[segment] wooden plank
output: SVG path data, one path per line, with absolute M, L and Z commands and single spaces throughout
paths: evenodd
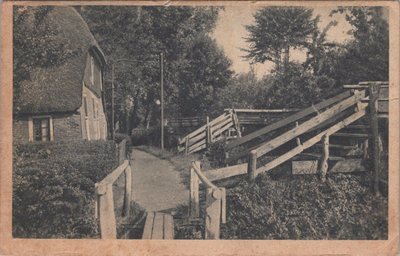
M 190 191 L 189 208 L 189 212 L 190 218 L 199 218 L 200 214 L 199 195 L 199 180 L 198 176 L 192 166 L 190 170 Z
M 206 171 L 203 172 L 206 177 L 211 181 L 215 181 L 235 176 L 247 174 L 247 163 L 243 163 L 245 164 L 236 165 L 222 168 L 214 169 Z
M 105 193 L 100 195 L 98 194 L 99 201 L 98 204 L 99 209 L 100 229 L 100 234 L 102 239 L 116 239 L 116 224 L 114 208 L 114 203 L 112 187 L 112 183 L 110 183 L 105 186 Z
M 226 189 L 224 188 L 220 188 L 221 194 L 221 223 L 226 223 Z
M 206 137 L 206 131 L 202 132 L 204 133 L 201 133 L 198 135 L 194 137 L 190 138 L 189 139 L 188 145 L 189 147 L 193 145 L 201 140 L 205 139 Z
M 129 164 L 129 162 L 130 161 L 126 160 L 113 171 L 105 177 L 102 181 L 98 183 L 98 186 L 106 185 L 107 184 L 111 184 L 115 182 L 119 177 L 125 170 Z
M 166 239 L 170 240 L 174 239 L 174 225 L 173 218 L 171 214 L 164 214 L 164 222 L 163 220 L 164 226 L 164 234 L 163 239 L 168 240 Z
M 142 234 L 142 239 L 152 239 L 153 226 L 154 222 L 155 213 L 153 212 L 148 212 L 147 215 L 144 227 L 143 236 Z
M 326 176 L 328 169 L 329 148 L 329 135 L 325 134 L 322 138 L 321 140 L 323 147 L 323 149 L 321 157 L 319 161 L 318 167 L 318 171 L 320 175 L 321 180 L 324 182 L 326 181 Z
M 189 147 L 188 152 L 188 153 L 192 153 L 196 151 L 195 150 L 202 146 L 204 146 L 202 145 L 206 146 L 206 139 L 204 139 L 200 141 L 195 144 L 193 144 L 193 145 Z
M 123 216 L 125 217 L 129 217 L 130 215 L 131 203 L 131 199 L 132 181 L 132 171 L 130 166 L 129 164 L 125 170 L 125 189 L 124 193 L 123 212 Z
M 369 138 L 369 135 L 368 134 L 356 133 L 336 133 L 331 135 L 334 137 L 343 137 L 358 138 L 365 139 Z
M 206 207 L 205 230 L 205 239 L 219 239 L 220 235 L 220 231 L 221 209 L 221 192 L 217 187 L 216 189 L 212 188 L 207 188 L 206 193 Z
M 234 111 L 241 114 L 244 113 L 291 113 L 296 112 L 302 110 L 300 109 L 234 109 Z M 231 110 L 229 109 L 225 109 L 225 111 L 227 110 Z
M 230 128 L 233 127 L 234 124 L 233 123 L 231 119 L 230 122 L 226 124 L 224 125 L 226 126 L 224 126 L 219 129 L 215 131 L 214 130 L 213 136 L 217 136 L 221 134 Z
M 233 126 L 233 121 L 231 116 L 230 118 L 218 123 L 219 124 L 211 125 L 210 125 L 213 131 L 218 131 L 216 130 L 220 129 L 226 125 L 226 124 L 231 123 L 232 123 Z
M 357 148 L 356 146 L 343 145 L 335 144 L 329 144 L 329 148 L 333 149 L 337 149 L 350 150 Z M 315 146 L 320 148 L 324 146 L 321 144 L 316 144 Z
M 190 154 L 188 153 L 193 153 L 203 150 L 201 149 L 205 149 L 207 145 L 205 144 L 202 145 L 202 146 L 195 148 L 187 153 Z
M 357 124 L 353 124 L 348 126 L 345 128 L 352 129 L 368 129 L 371 127 L 368 125 Z
M 297 155 L 306 149 L 309 148 L 320 141 L 325 134 L 330 136 L 334 133 L 353 122 L 364 116 L 366 113 L 365 109 L 363 109 L 343 120 L 331 127 L 308 140 L 301 145 L 296 147 L 284 154 L 256 170 L 256 175 L 257 175 L 263 172 L 268 171 Z
M 363 97 L 365 92 L 355 92 L 355 95 L 344 100 L 329 108 L 329 109 L 301 124 L 297 127 L 291 130 L 290 130 L 266 143 L 265 143 L 256 149 L 259 157 L 284 144 L 294 138 L 306 132 L 314 127 L 331 118 L 353 105 Z
M 153 226 L 152 237 L 151 239 L 155 239 L 159 240 L 163 239 L 164 235 L 164 214 L 159 212 L 156 212 L 155 214 Z
M 346 91 L 329 99 L 323 101 L 313 106 L 307 108 L 297 113 L 279 121 L 240 138 L 237 139 L 227 144 L 227 148 L 228 150 L 240 145 L 260 136 L 270 132 L 276 130 L 307 116 L 313 113 L 317 110 L 319 110 L 329 106 L 348 97 L 352 95 L 350 91 Z
M 378 107 L 379 85 L 375 83 L 371 83 L 369 86 L 369 92 L 370 96 L 369 109 L 370 113 L 369 118 L 372 136 L 372 151 L 371 149 L 372 154 L 371 158 L 373 161 L 374 174 L 373 179 L 373 189 L 376 195 L 380 194 L 379 193 L 379 182 L 380 160 L 379 134 L 379 128 L 377 115 Z
M 254 150 L 250 152 L 248 160 L 248 167 L 247 172 L 249 182 L 250 181 L 254 181 L 256 177 L 257 161 L 257 152 L 258 151 Z

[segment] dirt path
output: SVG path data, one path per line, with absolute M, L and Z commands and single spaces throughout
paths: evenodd
M 180 173 L 176 171 L 169 161 L 160 159 L 148 153 L 134 148 L 131 154 L 131 161 L 133 173 L 132 192 L 133 200 L 143 207 L 148 211 L 161 211 L 168 212 L 175 208 L 177 205 L 187 203 L 189 196 L 189 192 L 181 182 Z

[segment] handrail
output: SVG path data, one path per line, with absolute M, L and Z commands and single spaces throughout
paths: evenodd
M 116 238 L 116 221 L 114 209 L 113 187 L 113 183 L 120 177 L 122 173 L 125 173 L 125 186 L 123 206 L 122 216 L 129 217 L 130 213 L 131 192 L 132 186 L 132 171 L 128 160 L 124 160 L 124 162 L 102 180 L 95 184 L 95 191 L 97 198 L 96 203 L 95 218 L 98 218 L 100 223 L 100 232 L 101 238 L 114 239 Z
M 114 183 L 124 171 L 127 167 L 129 165 L 129 161 L 128 160 L 124 160 L 124 162 L 120 165 L 112 172 L 106 176 L 103 180 L 98 183 L 96 183 L 96 186 L 101 186 Z
M 219 188 L 213 184 L 203 173 L 200 169 L 200 163 L 198 162 L 192 162 L 192 166 L 199 178 L 201 182 L 207 186 L 208 188 L 217 189 Z

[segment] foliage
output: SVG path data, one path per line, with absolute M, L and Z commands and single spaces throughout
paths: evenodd
M 254 62 L 259 62 L 272 61 L 276 66 L 278 70 L 282 62 L 282 52 L 283 54 L 283 63 L 285 67 L 289 63 L 290 49 L 302 48 L 306 45 L 309 38 L 317 28 L 318 18 L 312 18 L 313 10 L 309 9 L 297 7 L 266 7 L 257 11 L 254 16 L 255 24 L 246 26 L 250 36 L 246 40 L 249 44 L 249 49 L 245 50 L 247 53 L 246 58 Z
M 230 74 L 228 70 L 223 70 L 230 65 L 223 53 L 210 38 L 208 34 L 214 29 L 219 9 L 215 7 L 191 7 L 183 6 L 179 7 L 103 6 L 87 6 L 78 8 L 108 58 L 110 64 L 115 63 L 115 75 L 116 97 L 116 119 L 129 132 L 132 128 L 152 126 L 159 122 L 158 107 L 155 102 L 160 96 L 159 58 L 158 54 L 162 51 L 165 55 L 164 72 L 164 84 L 165 114 L 177 116 L 184 115 L 191 115 L 206 111 L 214 90 L 224 86 Z M 107 90 L 107 109 L 110 110 L 110 90 Z M 106 77 L 111 81 L 111 64 L 106 71 Z M 128 59 L 132 62 L 121 61 L 117 63 L 117 59 Z
M 364 175 L 347 175 L 337 174 L 330 176 L 326 183 L 322 183 L 316 176 L 301 176 L 274 180 L 270 175 L 264 174 L 253 184 L 243 181 L 240 185 L 229 191 L 227 206 L 227 224 L 221 236 L 226 239 L 366 239 L 387 239 L 388 230 L 387 207 L 387 198 L 375 197 L 370 190 L 368 177 Z
M 13 237 L 53 238 L 85 238 L 98 236 L 98 227 L 97 222 L 94 218 L 95 201 L 94 194 L 94 184 L 104 178 L 117 164 L 115 157 L 115 143 L 110 142 L 86 142 L 14 144 L 13 199 Z
M 331 76 L 336 79 L 338 84 L 357 83 L 360 81 L 371 81 L 375 80 L 388 81 L 389 53 L 389 36 L 388 23 L 384 16 L 384 12 L 389 12 L 382 7 L 343 7 L 336 10 L 331 14 L 340 13 L 344 13 L 348 22 L 352 25 L 352 30 L 348 32 L 355 38 L 344 45 L 342 49 L 338 51 L 335 57 L 337 59 Z
M 250 72 L 236 75 L 231 79 L 226 87 L 218 89 L 217 94 L 217 99 L 214 103 L 211 113 L 215 115 L 219 115 L 225 108 L 255 108 L 256 104 L 261 100 L 263 93 L 266 89 L 263 83 L 258 80 L 254 71 L 255 70 L 250 70 Z
M 334 87 L 334 81 L 330 78 L 324 75 L 316 76 L 305 70 L 302 65 L 295 63 L 289 63 L 287 69 L 280 69 L 268 77 L 268 82 L 270 84 L 266 93 L 267 96 L 261 104 L 257 107 L 266 108 L 300 108 L 309 106 L 320 101 L 324 98 L 326 98 L 337 93 Z

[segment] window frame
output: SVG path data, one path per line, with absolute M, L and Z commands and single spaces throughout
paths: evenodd
M 34 119 L 48 119 L 49 127 L 48 125 L 49 139 L 48 141 L 54 141 L 54 134 L 53 117 L 50 115 L 36 115 L 34 116 L 30 116 L 28 119 L 28 133 L 29 139 L 28 137 L 29 142 L 36 142 L 34 134 Z M 41 129 L 43 128 L 41 122 Z

